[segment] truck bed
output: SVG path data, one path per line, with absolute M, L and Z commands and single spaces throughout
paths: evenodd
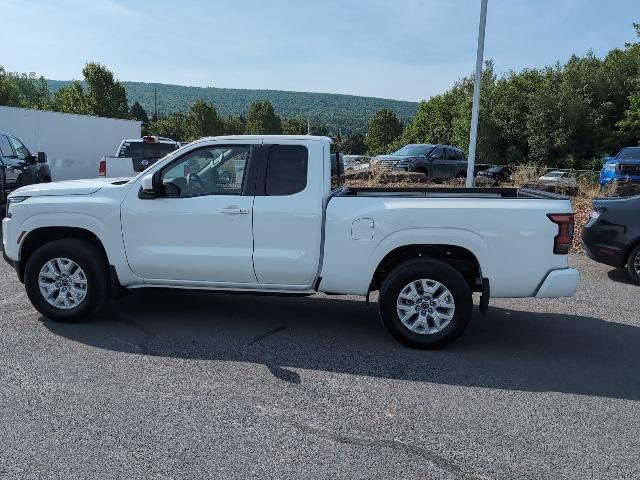
M 569 197 L 555 193 L 523 188 L 475 188 L 453 187 L 422 188 L 418 187 L 397 188 L 391 187 L 345 187 L 335 192 L 334 196 L 343 197 L 385 197 L 418 198 L 424 197 L 433 198 L 479 198 L 540 199 L 547 199 L 568 200 Z

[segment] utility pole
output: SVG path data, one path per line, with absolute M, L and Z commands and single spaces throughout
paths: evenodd
M 157 116 L 157 88 L 154 88 L 154 121 L 157 121 L 158 117 Z
M 474 86 L 472 112 L 469 147 L 469 154 L 466 183 L 466 187 L 469 188 L 473 186 L 476 151 L 479 110 L 482 70 L 484 47 L 485 31 L 487 8 L 487 4 L 488 0 L 481 0 L 481 4 L 479 30 L 477 52 L 475 80 Z

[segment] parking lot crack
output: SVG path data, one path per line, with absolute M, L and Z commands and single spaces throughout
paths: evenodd
M 150 352 L 149 347 L 149 343 L 157 336 L 154 332 L 142 325 L 132 320 L 121 317 L 120 316 L 120 320 L 124 323 L 129 325 L 143 333 L 144 337 L 134 347 L 142 354 L 147 354 Z
M 286 329 L 288 327 L 284 326 L 280 326 L 266 332 L 262 334 L 250 341 L 245 345 L 245 347 L 249 347 L 254 345 L 269 337 Z
M 482 479 L 487 477 L 478 476 L 464 471 L 457 465 L 448 459 L 436 453 L 428 451 L 418 446 L 406 443 L 396 438 L 392 439 L 382 439 L 359 436 L 333 432 L 323 428 L 295 421 L 285 420 L 286 423 L 298 429 L 313 435 L 331 440 L 339 443 L 360 446 L 382 448 L 386 448 L 422 457 L 438 468 L 448 471 L 454 474 L 459 478 L 470 479 Z

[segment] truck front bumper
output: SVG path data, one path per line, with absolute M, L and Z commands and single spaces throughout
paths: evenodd
M 20 281 L 23 282 L 22 271 L 21 264 L 19 260 L 11 258 L 9 255 L 13 256 L 11 250 L 9 243 L 9 239 L 10 219 L 5 217 L 2 222 L 2 239 L 3 243 L 2 248 L 3 259 L 11 266 L 15 269 L 18 275 Z M 15 256 L 17 257 L 17 252 L 15 252 Z
M 570 297 L 576 292 L 579 284 L 580 275 L 577 269 L 567 268 L 568 269 L 553 270 L 549 272 L 537 291 L 535 297 L 538 298 L 547 298 Z

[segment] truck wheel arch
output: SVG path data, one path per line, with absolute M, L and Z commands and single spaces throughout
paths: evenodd
M 23 278 L 25 266 L 31 255 L 40 247 L 52 241 L 69 238 L 80 238 L 86 240 L 95 245 L 104 256 L 104 262 L 108 269 L 109 263 L 107 252 L 102 242 L 95 233 L 87 229 L 78 227 L 40 227 L 28 232 L 22 242 L 20 249 L 20 270 L 18 274 L 20 278 Z
M 389 273 L 404 262 L 418 258 L 434 258 L 445 262 L 460 272 L 467 282 L 472 292 L 482 290 L 482 272 L 480 264 L 476 256 L 469 250 L 460 246 L 444 244 L 408 244 L 396 248 L 387 253 L 378 263 L 371 280 L 369 291 L 378 290 Z

